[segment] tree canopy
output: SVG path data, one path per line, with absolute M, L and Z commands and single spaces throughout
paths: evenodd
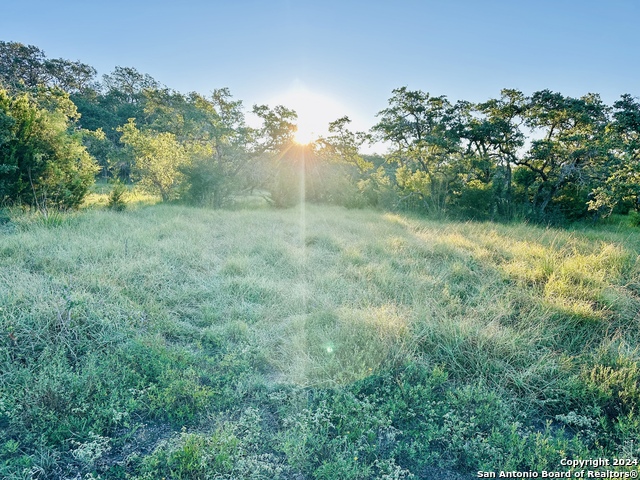
M 71 130 L 77 115 L 76 108 L 67 95 L 59 90 L 42 90 L 35 96 L 28 93 L 12 96 L 5 90 L 0 90 L 0 202 L 31 205 L 45 211 L 48 207 L 71 208 L 79 206 L 93 181 L 98 167 L 83 145 L 81 132 Z
M 286 106 L 253 105 L 251 112 L 261 125 L 248 127 L 242 102 L 234 98 L 228 88 L 215 89 L 208 95 L 176 92 L 136 68 L 118 66 L 99 80 L 94 68 L 81 62 L 47 58 L 40 48 L 15 42 L 0 42 L 0 83 L 2 87 L 0 117 L 0 197 L 4 203 L 47 204 L 70 207 L 79 205 L 99 165 L 100 175 L 137 184 L 167 201 L 176 200 L 217 208 L 227 205 L 239 194 L 258 191 L 276 206 L 288 206 L 300 200 L 303 186 L 308 200 L 356 206 L 371 205 L 396 209 L 409 208 L 434 214 L 483 219 L 509 219 L 515 216 L 540 221 L 601 217 L 640 209 L 640 102 L 626 93 L 610 107 L 594 92 L 575 98 L 545 89 L 527 95 L 517 89 L 503 89 L 497 97 L 474 103 L 402 87 L 393 90 L 370 132 L 352 132 L 348 116 L 338 118 L 328 126 L 328 134 L 305 146 L 294 144 L 297 113 Z M 385 155 L 363 156 L 361 147 L 377 140 L 390 147 Z

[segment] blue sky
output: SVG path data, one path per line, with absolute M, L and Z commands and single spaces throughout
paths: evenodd
M 100 74 L 109 73 L 116 65 L 132 66 L 176 90 L 207 93 L 215 88 L 226 87 L 249 108 L 253 103 L 296 103 L 303 122 L 313 124 L 314 132 L 333 119 L 346 114 L 353 118 L 355 128 L 366 129 L 375 122 L 375 113 L 384 108 L 393 88 L 405 86 L 458 100 L 482 101 L 499 95 L 500 88 L 520 88 L 526 95 L 545 88 L 576 96 L 596 91 L 609 105 L 625 92 L 640 96 L 640 37 L 637 24 L 640 19 L 640 2 L 630 0 L 588 1 L 548 0 L 352 1 L 237 0 L 233 2 L 211 1 L 117 0 L 108 2 L 52 1 L 1 1 L 0 40 L 36 45 L 50 57 L 82 61 L 96 67 Z

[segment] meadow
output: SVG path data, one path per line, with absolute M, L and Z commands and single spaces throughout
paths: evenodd
M 260 207 L 213 210 L 143 201 L 123 212 L 109 211 L 98 204 L 77 213 L 48 215 L 12 214 L 0 228 L 0 477 L 10 479 L 44 478 L 127 479 L 340 479 L 476 478 L 476 471 L 522 471 L 563 470 L 561 459 L 640 458 L 640 231 L 617 220 L 605 225 L 559 229 L 533 225 L 438 221 L 405 214 L 309 205 L 282 210 Z M 638 472 L 636 465 L 608 469 Z

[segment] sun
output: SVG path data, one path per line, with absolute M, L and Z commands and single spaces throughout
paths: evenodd
M 311 143 L 316 140 L 317 140 L 317 136 L 313 132 L 298 125 L 298 129 L 294 134 L 294 142 L 300 145 L 307 145 Z
M 297 123 L 297 130 L 294 135 L 294 141 L 299 144 L 304 145 L 308 144 L 327 134 L 327 130 L 329 123 L 347 114 L 345 107 L 331 96 L 313 91 L 299 83 L 287 91 L 272 98 L 268 103 L 276 105 L 281 105 L 295 110 L 298 116 Z

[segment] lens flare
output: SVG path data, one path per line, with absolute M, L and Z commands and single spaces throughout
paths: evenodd
M 294 133 L 294 141 L 298 144 L 303 145 L 307 145 L 311 143 L 317 139 L 317 136 L 311 131 L 307 130 L 302 127 L 298 126 L 298 130 Z
M 269 100 L 270 105 L 281 105 L 295 110 L 298 116 L 296 133 L 294 139 L 297 143 L 305 145 L 315 141 L 318 137 L 326 135 L 329 123 L 347 114 L 347 109 L 341 103 L 327 95 L 313 91 L 301 84 L 297 84 L 285 92 L 276 96 Z

